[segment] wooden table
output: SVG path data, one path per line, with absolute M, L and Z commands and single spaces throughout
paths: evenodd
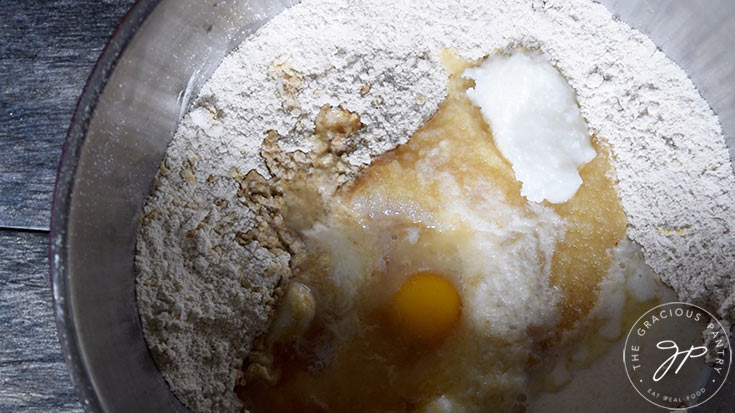
M 0 412 L 82 412 L 81 407 L 62 358 L 53 317 L 49 280 L 47 252 L 51 196 L 62 145 L 77 100 L 94 63 L 117 24 L 132 4 L 133 0 L 21 0 L 4 2 L 0 10 Z

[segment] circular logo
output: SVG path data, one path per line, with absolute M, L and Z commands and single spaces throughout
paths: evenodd
M 666 409 L 676 409 L 691 408 L 705 403 L 721 388 L 729 372 L 732 356 L 727 332 L 714 316 L 702 308 L 691 304 L 680 302 L 673 302 L 660 305 L 651 309 L 638 319 L 631 329 L 627 336 L 623 355 L 626 372 L 631 383 L 639 394 L 653 404 Z

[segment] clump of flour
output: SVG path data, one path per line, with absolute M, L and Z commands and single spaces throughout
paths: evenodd
M 718 120 L 682 70 L 664 56 L 648 38 L 615 20 L 603 6 L 584 0 L 548 1 L 533 0 L 459 1 L 455 2 L 364 0 L 360 2 L 329 0 L 306 0 L 273 19 L 226 58 L 202 90 L 176 132 L 154 184 L 138 236 L 138 303 L 146 337 L 155 359 L 174 392 L 194 411 L 238 411 L 242 406 L 233 390 L 241 375 L 241 367 L 255 339 L 267 329 L 280 279 L 290 276 L 290 251 L 282 245 L 267 245 L 242 235 L 258 229 L 260 210 L 255 211 L 241 188 L 242 176 L 254 170 L 267 179 L 271 174 L 261 155 L 261 144 L 270 132 L 280 136 L 278 144 L 287 151 L 311 151 L 315 120 L 325 104 L 358 114 L 363 125 L 345 159 L 353 173 L 377 156 L 406 141 L 436 110 L 446 93 L 447 76 L 438 61 L 441 48 L 454 48 L 465 58 L 474 59 L 520 46 L 542 50 L 576 90 L 578 102 L 592 132 L 610 144 L 619 181 L 617 188 L 629 222 L 629 237 L 643 246 L 647 263 L 685 300 L 718 312 L 724 318 L 735 319 L 735 180 Z

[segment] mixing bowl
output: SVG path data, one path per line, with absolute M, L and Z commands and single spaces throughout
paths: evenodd
M 81 96 L 67 136 L 57 178 L 52 215 L 50 259 L 54 301 L 59 336 L 69 370 L 85 407 L 94 411 L 127 412 L 187 411 L 168 388 L 147 350 L 134 298 L 134 256 L 137 221 L 162 157 L 189 102 L 229 50 L 273 16 L 296 1 L 196 0 L 140 0 L 124 18 L 98 61 Z M 624 21 L 646 33 L 688 73 L 721 120 L 731 155 L 735 154 L 735 13 L 735 3 L 730 0 L 688 0 L 661 2 L 656 0 L 602 0 L 603 4 Z M 705 408 L 732 409 L 733 390 L 732 379 Z

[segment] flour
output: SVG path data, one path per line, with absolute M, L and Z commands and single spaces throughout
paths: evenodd
M 138 236 L 138 303 L 148 344 L 160 369 L 179 398 L 195 411 L 236 411 L 242 406 L 233 389 L 242 376 L 240 369 L 256 338 L 267 330 L 280 280 L 291 275 L 289 248 L 267 244 L 242 236 L 260 228 L 259 212 L 246 205 L 240 178 L 253 169 L 265 178 L 272 176 L 260 154 L 263 141 L 270 131 L 280 136 L 279 145 L 289 151 L 311 151 L 316 116 L 326 104 L 358 114 L 363 125 L 344 157 L 349 173 L 356 173 L 378 155 L 404 142 L 434 113 L 446 94 L 447 75 L 438 61 L 441 48 L 454 48 L 465 58 L 475 59 L 520 46 L 541 49 L 575 89 L 579 105 L 592 133 L 609 143 L 617 170 L 618 191 L 629 221 L 629 237 L 643 246 L 647 263 L 685 300 L 709 308 L 728 320 L 735 320 L 735 178 L 717 119 L 683 71 L 664 56 L 648 38 L 615 20 L 604 7 L 584 0 L 549 1 L 529 0 L 461 1 L 307 0 L 276 17 L 225 58 L 181 122 L 154 183 Z

